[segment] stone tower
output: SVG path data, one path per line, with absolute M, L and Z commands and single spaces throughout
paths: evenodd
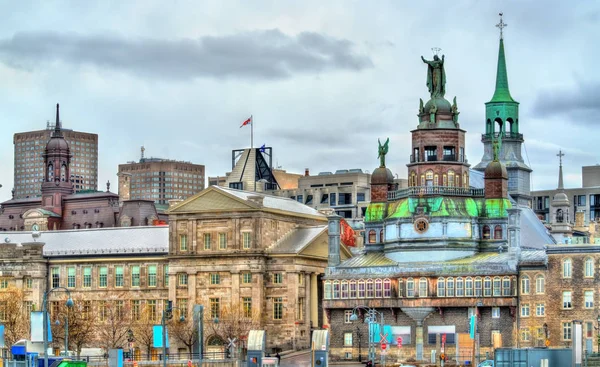
M 493 159 L 493 141 L 497 139 L 500 143 L 499 154 L 500 161 L 506 166 L 508 174 L 508 191 L 512 198 L 519 204 L 530 206 L 531 199 L 530 192 L 530 176 L 532 169 L 525 164 L 522 155 L 523 134 L 519 133 L 519 103 L 512 98 L 509 89 L 503 38 L 501 33 L 499 48 L 495 91 L 491 100 L 486 103 L 486 116 L 485 133 L 481 135 L 484 146 L 484 154 L 480 163 L 476 165 L 473 169 L 483 172 Z M 501 20 L 498 27 L 502 29 L 505 25 Z
M 54 131 L 46 146 L 44 157 L 45 168 L 44 181 L 41 188 L 42 198 L 42 207 L 55 213 L 62 217 L 62 201 L 64 196 L 74 194 L 74 188 L 70 176 L 70 168 L 71 154 L 69 146 L 63 135 L 59 115 L 59 106 L 57 103 L 56 108 L 56 122 Z
M 551 222 L 551 232 L 557 243 L 566 243 L 572 235 L 571 217 L 569 212 L 570 208 L 570 203 L 568 197 L 564 191 L 562 164 L 562 159 L 563 153 L 559 150 L 559 173 L 557 193 L 553 197 L 551 204 L 550 222 Z

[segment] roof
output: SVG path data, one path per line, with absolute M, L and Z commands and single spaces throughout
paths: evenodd
M 327 230 L 327 226 L 318 226 L 306 228 L 298 228 L 284 236 L 281 240 L 277 242 L 271 250 L 272 253 L 287 253 L 296 254 L 300 252 L 319 236 Z
M 46 209 L 40 208 L 36 208 L 38 209 L 33 209 L 39 211 L 41 214 L 46 215 L 51 217 L 55 217 L 60 218 L 62 217 L 58 214 L 52 211 Z
M 547 245 L 556 243 L 554 239 L 532 209 L 528 207 L 521 207 L 520 223 L 521 243 L 521 248 L 525 248 L 544 249 Z
M 118 198 L 118 194 L 110 192 L 96 191 L 98 192 L 91 192 L 87 191 L 89 192 L 80 193 L 76 193 L 69 195 L 65 196 L 65 200 L 80 199 L 102 198 L 109 197 L 113 197 Z
M 509 90 L 508 79 L 505 57 L 503 38 L 500 39 L 497 69 L 496 83 L 495 90 L 494 94 L 490 102 L 516 102 L 512 97 Z
M 0 235 L 6 243 L 20 243 L 41 242 L 45 243 L 43 251 L 44 256 L 51 257 L 80 256 L 151 254 L 168 254 L 169 239 L 168 241 L 169 230 L 168 226 L 148 226 L 146 227 L 131 227 L 84 229 L 76 230 L 46 231 L 40 232 L 40 236 L 36 238 L 32 237 L 32 232 L 1 232 Z

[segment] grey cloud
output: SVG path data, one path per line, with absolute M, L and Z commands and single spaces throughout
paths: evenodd
M 78 65 L 92 65 L 102 68 L 109 68 L 130 73 L 161 78 L 180 79 L 203 77 L 225 78 L 230 77 L 257 79 L 281 79 L 304 73 L 316 73 L 334 70 L 358 71 L 373 67 L 370 57 L 356 52 L 353 42 L 343 39 L 338 39 L 314 32 L 302 32 L 295 36 L 286 35 L 276 28 L 271 30 L 245 32 L 223 36 L 204 36 L 197 39 L 164 40 L 145 38 L 132 39 L 113 35 L 84 35 L 72 33 L 42 32 L 30 32 L 16 33 L 13 37 L 0 40 L 0 60 L 10 66 L 25 69 L 34 69 L 40 62 L 57 61 Z
M 600 98 L 600 82 L 581 84 L 575 88 L 558 88 L 550 90 L 546 90 L 539 93 L 533 105 L 533 113 L 541 117 L 545 117 L 557 115 L 565 115 L 571 118 L 572 122 L 583 124 L 595 124 L 597 117 L 600 112 L 600 104 L 597 103 Z

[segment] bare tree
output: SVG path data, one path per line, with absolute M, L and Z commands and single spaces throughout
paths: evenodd
M 20 339 L 26 338 L 29 333 L 29 317 L 25 308 L 23 291 L 15 287 L 12 286 L 0 291 L 0 321 L 5 327 L 5 343 L 7 346 L 11 346 Z
M 238 302 L 221 307 L 218 322 L 211 318 L 210 312 L 206 313 L 204 322 L 205 328 L 205 337 L 216 336 L 225 342 L 229 339 L 233 340 L 234 338 L 240 341 L 246 338 L 250 330 L 259 328 L 261 319 L 260 314 L 260 310 L 256 309 L 248 308 Z
M 99 302 L 98 308 L 97 339 L 99 343 L 106 351 L 117 348 L 123 348 L 126 344 L 128 340 L 129 332 L 132 326 L 132 321 L 129 303 L 124 300 L 124 295 L 122 293 Z
M 75 350 L 78 357 L 80 356 L 81 350 L 84 346 L 88 346 L 95 341 L 97 317 L 97 311 L 91 301 L 84 300 L 80 297 L 73 297 L 74 306 L 70 308 L 66 306 L 66 296 L 63 300 L 56 302 L 51 309 L 52 310 L 51 319 L 53 323 L 52 328 L 52 335 L 55 345 L 62 341 L 64 344 L 65 332 L 65 320 L 68 320 L 68 328 L 69 348 Z
M 150 358 L 153 345 L 153 327 L 157 322 L 157 315 L 153 315 L 150 307 L 146 306 L 141 311 L 138 315 L 134 315 L 132 322 L 132 329 L 135 341 L 139 346 L 144 346 L 147 354 L 147 358 Z
M 183 321 L 178 317 L 174 317 L 169 323 L 169 330 L 170 336 L 172 336 L 182 343 L 187 347 L 189 354 L 193 353 L 192 349 L 194 344 L 198 341 L 198 330 L 197 326 L 194 322 L 193 318 L 187 318 Z

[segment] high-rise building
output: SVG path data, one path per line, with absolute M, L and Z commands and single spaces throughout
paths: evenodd
M 48 122 L 46 129 L 42 130 L 17 133 L 13 137 L 14 149 L 14 199 L 41 196 L 41 185 L 44 179 L 44 159 L 43 154 L 47 144 L 55 128 L 55 124 Z M 80 132 L 63 128 L 62 133 L 70 148 L 71 154 L 71 178 L 75 192 L 86 190 L 97 190 L 98 184 L 98 134 Z
M 120 201 L 139 199 L 151 200 L 158 204 L 168 204 L 169 199 L 184 199 L 201 191 L 205 188 L 205 166 L 188 162 L 156 158 L 144 158 L 143 153 L 144 149 L 142 146 L 142 156 L 138 163 L 133 161 L 119 165 L 118 173 L 119 181 L 119 197 Z

